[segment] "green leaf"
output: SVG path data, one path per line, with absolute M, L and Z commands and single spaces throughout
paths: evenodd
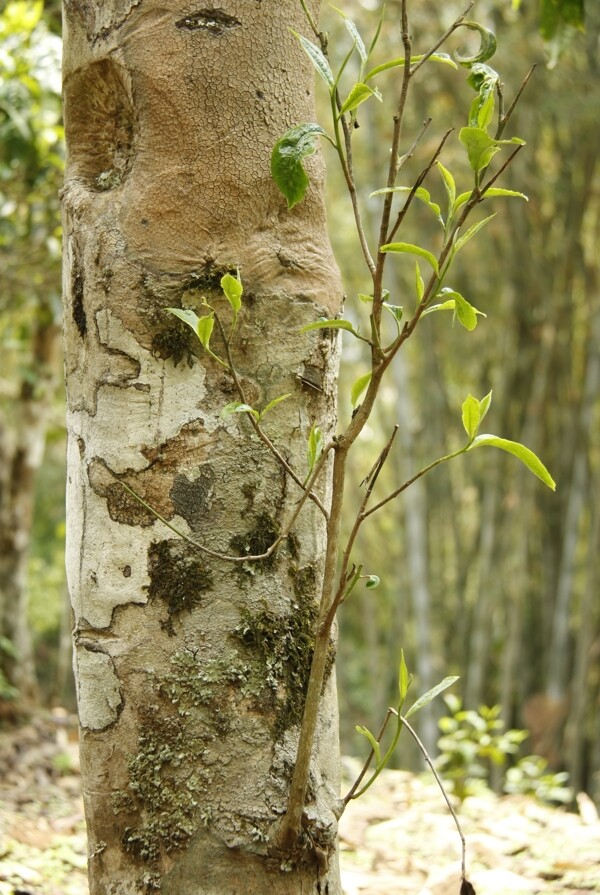
M 267 412 L 268 412 L 280 403 L 287 399 L 287 398 L 291 397 L 291 393 L 288 393 L 277 397 L 269 402 L 263 409 L 260 413 L 260 419 L 264 418 Z
M 429 306 L 422 314 L 423 317 L 436 312 L 441 311 L 450 310 L 455 311 L 456 304 L 454 298 L 439 304 Z
M 440 206 L 432 201 L 429 191 L 422 187 L 418 187 L 414 192 L 414 196 L 426 205 L 435 215 L 438 220 L 443 224 Z M 384 188 L 375 191 L 370 194 L 369 198 L 387 193 L 404 192 L 410 193 L 413 189 L 412 187 L 400 186 Z
M 372 96 L 375 96 L 379 101 L 383 101 L 381 94 L 378 90 L 374 90 L 364 83 L 359 82 L 353 86 L 348 96 L 344 102 L 337 116 L 340 117 L 347 112 L 351 112 Z
M 221 411 L 221 416 L 224 417 L 233 413 L 247 413 L 253 416 L 253 417 L 257 422 L 259 420 L 260 416 L 259 412 L 246 403 L 235 401 L 227 404 Z
M 480 422 L 483 420 L 487 413 L 491 404 L 493 392 L 491 389 L 490 392 L 479 402 L 480 406 Z
M 454 299 L 454 306 L 455 316 L 463 327 L 469 331 L 473 331 L 477 327 L 478 321 L 478 316 L 486 316 L 485 314 L 474 307 L 459 293 L 452 289 L 446 287 L 440 291 L 439 295 L 444 297 L 448 300 Z
M 211 312 L 211 314 L 198 317 L 194 311 L 188 309 L 166 308 L 167 311 L 177 317 L 189 326 L 194 332 L 205 349 L 209 350 L 210 340 L 214 325 L 214 316 Z
M 300 330 L 301 334 L 312 330 L 323 329 L 342 329 L 352 333 L 353 335 L 358 336 L 357 332 L 349 320 L 333 318 L 331 319 L 322 319 L 303 326 Z
M 433 254 L 421 247 L 406 243 L 400 242 L 383 245 L 380 249 L 381 252 L 404 253 L 414 254 L 424 258 L 431 266 L 437 275 L 439 272 L 439 268 L 437 260 Z
M 490 434 L 478 435 L 468 449 L 469 450 L 483 446 L 493 446 L 512 454 L 520 460 L 526 467 L 552 490 L 555 490 L 556 484 L 547 469 L 535 453 L 520 443 L 512 441 Z
M 421 709 L 430 703 L 435 697 L 454 684 L 459 678 L 458 676 L 450 676 L 445 678 L 438 684 L 424 694 L 418 699 L 415 702 L 406 713 L 405 716 L 407 718 L 414 714 Z
M 304 159 L 314 154 L 316 150 L 316 137 L 328 135 L 318 124 L 307 123 L 293 127 L 278 140 L 273 149 L 271 157 L 271 173 L 274 181 L 287 200 L 289 210 L 303 199 L 309 184 L 309 180 L 302 163 Z
M 333 74 L 328 61 L 322 52 L 320 48 L 292 29 L 290 29 L 294 35 L 299 41 L 309 58 L 317 72 L 327 85 L 331 91 L 334 87 L 335 81 Z
M 421 275 L 419 265 L 417 261 L 415 264 L 415 283 L 417 298 L 419 302 L 422 300 L 424 293 L 424 281 Z
M 241 307 L 241 299 L 243 292 L 243 287 L 239 275 L 235 277 L 228 273 L 221 278 L 220 285 L 225 296 L 228 300 L 236 317 Z
M 474 439 L 477 433 L 481 420 L 480 401 L 472 395 L 470 393 L 462 404 L 462 422 L 465 430 L 470 441 Z
M 455 181 L 451 173 L 439 160 L 436 164 L 442 176 L 448 197 L 449 216 L 451 214 L 454 206 L 456 192 Z
M 380 583 L 380 578 L 376 575 L 369 575 L 366 584 L 366 589 L 374 589 L 378 587 Z
M 412 681 L 412 677 L 409 673 L 406 664 L 403 650 L 401 650 L 401 656 L 399 668 L 399 694 L 400 706 L 404 703 L 408 690 Z
M 393 317 L 397 325 L 400 323 L 403 315 L 403 306 L 393 305 L 387 302 L 383 302 L 383 306 Z
M 211 312 L 211 314 L 200 317 L 197 324 L 197 331 L 198 337 L 204 348 L 208 350 L 210 347 L 210 340 L 214 326 L 214 316 Z
M 376 767 L 379 768 L 381 763 L 380 746 L 379 744 L 371 732 L 366 727 L 356 726 L 356 731 L 366 737 L 368 740 L 374 753 L 376 762 Z
M 354 383 L 351 389 L 351 402 L 353 407 L 356 407 L 363 393 L 368 386 L 372 376 L 372 372 L 368 372 L 368 373 L 359 377 Z
M 309 435 L 307 448 L 308 462 L 308 473 L 310 474 L 322 453 L 324 441 L 324 437 L 322 432 L 318 426 L 314 424 L 311 428 Z
M 511 144 L 524 145 L 524 141 L 517 137 L 506 140 L 493 140 L 481 127 L 463 127 L 459 133 L 459 140 L 466 149 L 470 165 L 476 174 L 488 166 L 494 155 L 500 150 L 501 146 Z
M 466 244 L 471 239 L 490 221 L 495 217 L 495 213 L 474 224 L 468 229 L 464 235 L 456 240 L 454 248 L 457 253 Z
M 380 36 L 385 14 L 385 4 L 383 4 L 381 9 L 381 13 L 379 18 L 377 27 L 373 38 L 369 47 L 368 53 L 368 57 L 370 57 L 374 50 L 376 46 Z
M 518 197 L 528 201 L 528 196 L 523 193 L 507 189 L 497 188 L 488 188 L 483 194 L 483 199 L 499 197 Z M 467 191 L 460 194 L 456 199 L 454 205 L 454 213 L 470 199 L 473 194 L 473 191 Z
M 480 47 L 477 53 L 471 56 L 463 56 L 458 53 L 453 54 L 457 60 L 463 67 L 469 67 L 476 63 L 480 63 L 484 62 L 493 56 L 496 51 L 497 45 L 496 37 L 493 32 L 476 22 L 472 21 L 465 21 L 458 27 L 465 27 L 470 30 L 478 32 L 480 36 Z
M 404 66 L 405 62 L 405 57 L 397 57 L 387 62 L 377 66 L 369 71 L 363 80 L 367 81 L 384 71 L 397 67 Z M 449 55 L 445 53 L 434 53 L 428 59 L 450 66 L 456 70 L 458 67 Z M 424 54 L 410 56 L 410 64 L 415 64 L 424 58 Z
M 346 15 L 343 11 L 332 4 L 332 8 L 343 18 L 346 27 L 352 39 L 361 59 L 362 64 L 365 65 L 368 58 L 368 54 L 361 36 L 353 20 Z

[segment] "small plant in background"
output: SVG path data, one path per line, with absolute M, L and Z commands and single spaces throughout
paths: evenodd
M 521 729 L 506 729 L 500 716 L 501 706 L 481 706 L 476 710 L 463 709 L 461 698 L 448 693 L 444 698 L 450 714 L 441 718 L 438 722 L 442 735 L 438 741 L 439 755 L 436 766 L 449 789 L 460 802 L 490 785 L 494 768 L 504 768 L 509 759 L 517 755 L 521 745 L 529 737 L 529 731 Z M 502 786 L 503 792 L 532 795 L 544 802 L 566 804 L 572 800 L 572 792 L 567 785 L 568 774 L 547 772 L 548 764 L 544 758 L 534 755 L 521 758 L 506 770 Z
M 573 790 L 568 785 L 569 776 L 567 772 L 551 772 L 548 768 L 548 762 L 543 757 L 536 755 L 529 755 L 520 759 L 515 766 L 507 770 L 503 789 L 505 793 L 514 794 L 532 795 L 540 801 L 550 804 L 559 804 L 568 805 L 573 799 Z

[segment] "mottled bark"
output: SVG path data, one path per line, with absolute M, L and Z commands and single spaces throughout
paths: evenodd
M 324 545 L 324 518 L 310 501 L 281 549 L 267 561 L 234 565 L 192 550 L 123 489 L 124 481 L 169 521 L 212 549 L 226 554 L 262 553 L 281 530 L 302 493 L 240 415 L 222 418 L 222 407 L 237 397 L 229 374 L 201 350 L 191 331 L 163 310 L 168 306 L 199 309 L 205 297 L 226 321 L 228 305 L 218 290 L 222 274 L 240 268 L 246 300 L 232 354 L 248 401 L 259 408 L 283 392 L 293 395 L 265 419 L 267 432 L 302 478 L 306 472 L 306 438 L 314 420 L 329 431 L 335 423 L 336 338 L 299 335 L 301 325 L 338 309 L 342 292 L 326 235 L 320 159 L 310 159 L 312 186 L 306 201 L 289 212 L 269 177 L 269 158 L 274 141 L 291 125 L 314 119 L 311 70 L 289 29 L 304 30 L 300 3 L 240 0 L 202 9 L 173 0 L 65 0 L 65 107 L 68 160 L 64 198 L 66 355 L 69 439 L 67 569 L 75 620 L 75 656 L 92 895 L 128 895 L 159 890 L 170 895 L 339 892 L 333 807 L 338 796 L 337 719 L 333 675 L 328 675 L 312 768 L 302 844 L 288 855 L 273 851 L 274 830 L 285 808 L 310 660 Z M 213 349 L 224 353 L 215 330 Z

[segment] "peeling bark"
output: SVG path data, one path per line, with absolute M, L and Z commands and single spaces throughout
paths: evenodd
M 308 431 L 315 420 L 326 430 L 334 427 L 337 338 L 322 333 L 300 336 L 298 328 L 341 305 L 341 287 L 326 235 L 320 159 L 311 159 L 313 185 L 305 202 L 290 212 L 269 178 L 269 157 L 274 142 L 291 125 L 314 119 L 311 70 L 288 28 L 303 29 L 302 10 L 294 0 L 266 5 L 249 0 L 198 9 L 177 2 L 65 0 L 65 115 L 69 153 L 64 198 L 65 258 L 65 333 L 69 431 L 67 570 L 74 615 L 84 794 L 89 837 L 91 895 L 259 893 L 339 893 L 334 809 L 338 794 L 337 721 L 333 674 L 328 679 L 313 762 L 303 847 L 288 855 L 273 852 L 272 833 L 285 808 L 312 645 L 316 598 L 323 573 L 324 520 L 309 501 L 291 535 L 269 562 L 233 565 L 192 551 L 122 487 L 124 482 L 169 521 L 215 551 L 242 556 L 247 545 L 269 547 L 289 516 L 301 492 L 238 416 L 223 418 L 220 410 L 235 397 L 231 379 L 163 309 L 169 306 L 198 308 L 205 297 L 228 317 L 218 286 L 223 272 L 241 270 L 246 299 L 233 356 L 249 402 L 259 407 L 286 391 L 293 396 L 269 415 L 268 433 L 303 478 Z M 307 369 L 320 388 L 306 387 Z

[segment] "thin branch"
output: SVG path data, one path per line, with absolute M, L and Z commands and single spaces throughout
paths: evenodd
M 422 59 L 415 63 L 411 70 L 411 76 L 413 76 L 428 60 L 436 51 L 453 33 L 462 23 L 472 8 L 476 0 L 471 0 L 471 1 L 464 11 L 438 40 L 430 50 L 424 55 Z
M 358 777 L 342 801 L 344 808 L 347 806 L 348 802 L 352 800 L 361 783 L 368 771 L 375 754 L 374 750 L 372 747 L 370 752 Z M 376 739 L 378 744 L 380 743 L 388 724 L 390 718 L 394 714 L 397 718 L 397 713 L 393 708 L 388 707 L 385 718 L 379 733 Z
M 216 551 L 191 538 L 171 523 L 154 508 L 149 504 L 133 489 L 111 472 L 124 489 L 161 522 L 192 547 L 214 558 L 224 561 L 236 563 L 255 562 L 269 558 L 290 534 L 302 508 L 310 494 L 310 489 L 323 468 L 328 453 L 334 444 L 330 443 L 324 449 L 308 480 L 306 489 L 297 502 L 289 521 L 282 532 L 264 553 L 255 555 L 233 556 Z
M 462 855 L 461 866 L 461 871 L 462 879 L 466 880 L 466 841 L 456 813 L 451 803 L 439 774 L 435 768 L 426 748 L 418 736 L 416 732 L 404 716 L 400 715 L 400 719 L 413 738 L 420 750 L 432 773 L 441 791 L 448 808 L 456 826 L 461 842 L 461 851 Z
M 366 489 L 351 532 L 344 550 L 339 577 L 338 589 L 329 611 L 330 615 L 334 614 L 345 599 L 347 594 L 346 587 L 348 580 L 347 572 L 351 553 L 359 530 L 365 517 L 365 510 L 379 475 L 384 465 L 387 460 L 399 427 L 395 425 L 391 435 L 372 468 L 361 484 L 366 484 Z
M 535 63 L 529 71 L 523 80 L 512 102 L 506 112 L 500 116 L 498 128 L 495 139 L 500 138 L 514 110 L 530 80 L 537 66 Z
M 524 148 L 523 144 L 518 145 L 501 167 L 485 185 L 480 189 L 478 198 L 476 202 L 480 202 L 484 198 L 487 191 L 500 177 L 512 162 L 518 153 Z
M 462 448 L 456 451 L 437 459 L 422 469 L 405 482 L 393 492 L 370 509 L 363 512 L 361 522 L 390 502 L 401 494 L 416 481 L 433 469 L 439 465 L 464 453 L 467 448 Z
M 403 207 L 399 213 L 396 221 L 394 225 L 387 235 L 387 242 L 391 241 L 401 225 L 415 195 L 417 190 L 422 184 L 439 157 L 446 142 L 453 130 L 449 129 L 444 135 L 442 139 L 430 161 L 425 168 L 421 171 L 410 192 Z M 418 138 L 420 141 L 424 129 Z
M 251 424 L 259 438 L 272 453 L 287 473 L 302 491 L 306 491 L 309 497 L 316 505 L 327 521 L 329 513 L 318 496 L 311 489 L 307 492 L 307 487 L 266 434 L 252 414 L 248 414 Z M 229 343 L 219 316 L 215 312 L 214 317 L 217 323 L 225 349 L 229 371 L 242 403 L 247 403 L 243 387 L 236 372 L 233 362 Z

